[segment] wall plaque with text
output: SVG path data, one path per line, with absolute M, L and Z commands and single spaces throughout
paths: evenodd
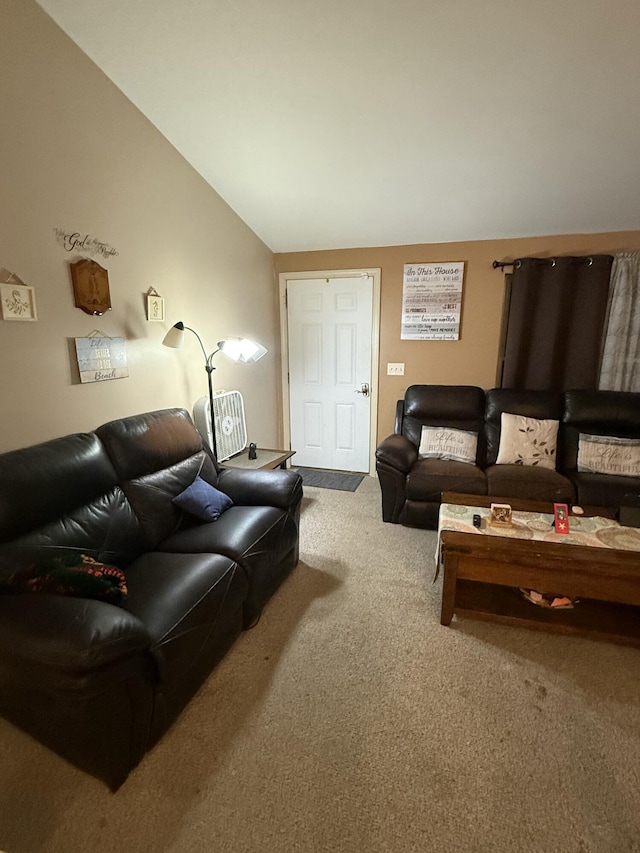
M 464 267 L 464 262 L 448 263 L 408 264 L 404 265 L 401 340 L 458 340 L 460 336 L 460 324 Z
M 75 344 L 81 383 L 102 381 L 127 377 L 128 371 L 125 338 L 116 338 L 91 336 L 83 338 L 75 338 Z

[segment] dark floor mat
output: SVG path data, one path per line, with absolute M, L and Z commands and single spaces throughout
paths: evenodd
M 300 467 L 296 469 L 302 476 L 304 485 L 321 488 L 355 492 L 358 487 L 364 478 L 364 474 L 356 474 Z

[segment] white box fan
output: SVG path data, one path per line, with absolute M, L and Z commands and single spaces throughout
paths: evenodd
M 240 452 L 246 448 L 247 438 L 243 397 L 239 391 L 222 391 L 214 395 L 213 402 L 217 450 L 217 459 L 221 462 Z M 196 401 L 193 412 L 195 425 L 213 450 L 213 439 L 211 433 L 210 402 L 208 397 L 203 397 Z

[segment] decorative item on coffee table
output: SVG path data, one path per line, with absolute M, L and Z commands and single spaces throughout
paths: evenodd
M 497 503 L 491 503 L 490 512 L 489 524 L 494 527 L 510 527 L 512 524 L 512 509 L 509 504 Z

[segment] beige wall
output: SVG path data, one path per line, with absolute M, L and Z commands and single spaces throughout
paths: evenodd
M 234 365 L 221 355 L 216 357 L 215 387 L 243 391 L 250 439 L 271 447 L 278 441 L 279 405 L 278 315 L 271 252 L 137 110 L 31 0 L 2 0 L 2 49 L 0 57 L 0 264 L 35 288 L 39 320 L 33 323 L 0 321 L 0 450 L 12 449 L 73 431 L 89 430 L 110 419 L 162 407 L 183 406 L 191 410 L 194 401 L 207 393 L 204 361 L 195 338 L 188 334 L 181 352 L 160 346 L 166 329 L 179 319 L 198 330 L 209 352 L 218 340 L 230 334 L 251 334 L 268 348 L 270 354 L 254 365 Z M 95 318 L 74 307 L 68 264 L 82 255 L 65 252 L 53 236 L 56 227 L 87 233 L 114 246 L 120 254 L 101 263 L 108 268 L 113 310 Z M 69 340 L 91 334 L 94 329 L 127 339 L 129 378 L 78 385 Z M 147 323 L 143 296 L 152 286 L 165 298 L 166 323 Z
M 492 268 L 492 260 L 511 260 L 518 257 L 563 254 L 611 253 L 626 249 L 640 249 L 640 231 L 603 234 L 558 236 L 502 240 L 306 252 L 275 255 L 276 272 L 381 268 L 381 294 L 378 441 L 393 431 L 395 404 L 409 385 L 419 383 L 448 384 L 470 384 L 489 389 L 495 385 L 504 289 L 504 274 Z M 400 333 L 404 263 L 408 263 L 465 261 L 465 276 L 460 340 L 454 342 L 400 341 Z M 387 362 L 405 362 L 405 376 L 386 376 Z

